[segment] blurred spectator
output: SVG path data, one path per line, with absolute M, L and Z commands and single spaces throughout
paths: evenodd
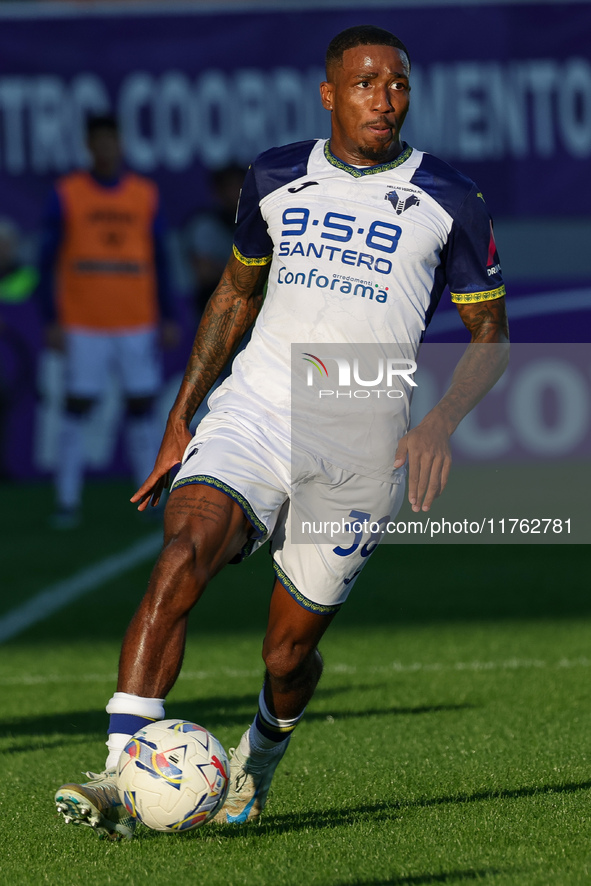
M 8 472 L 4 464 L 4 453 L 5 430 L 8 414 L 11 407 L 23 394 L 23 390 L 31 390 L 34 383 L 34 374 L 33 370 L 34 358 L 28 342 L 24 339 L 15 315 L 21 313 L 20 305 L 29 299 L 36 287 L 38 276 L 36 269 L 23 261 L 20 249 L 20 234 L 18 228 L 10 219 L 2 217 L 0 221 L 0 478 L 6 476 Z
M 131 468 L 138 485 L 150 473 L 158 448 L 160 433 L 153 415 L 154 400 L 161 386 L 159 335 L 165 347 L 175 345 L 179 334 L 173 316 L 164 239 L 165 230 L 157 186 L 146 178 L 121 169 L 122 153 L 116 118 L 105 115 L 87 120 L 87 145 L 91 159 L 91 168 L 66 175 L 57 182 L 48 200 L 41 247 L 39 297 L 46 324 L 47 345 L 65 352 L 66 395 L 55 478 L 57 507 L 51 521 L 54 528 L 70 528 L 79 522 L 84 469 L 84 425 L 94 405 L 104 393 L 112 367 L 117 371 L 127 406 L 126 439 Z
M 31 295 L 37 284 L 38 278 L 37 271 L 32 267 L 22 262 L 20 251 L 20 236 L 16 225 L 10 220 L 6 218 L 0 218 L 0 302 L 14 304 L 24 301 Z
M 231 164 L 212 172 L 210 178 L 211 189 L 214 199 L 214 205 L 195 214 L 186 227 L 185 246 L 194 279 L 193 304 L 197 322 L 199 322 L 208 300 L 218 284 L 225 266 L 232 251 L 238 202 L 246 171 L 245 167 L 235 164 Z M 199 408 L 193 420 L 192 427 L 196 426 L 208 412 L 207 397 Z M 218 378 L 210 392 L 216 389 L 230 373 L 230 364 Z M 241 342 L 240 351 L 244 348 L 251 336 L 248 332 Z
M 243 167 L 232 164 L 211 173 L 211 187 L 215 201 L 214 206 L 196 214 L 186 228 L 186 250 L 195 279 L 194 298 L 194 305 L 197 318 L 200 319 L 207 301 L 217 285 L 232 249 L 238 200 L 246 171 Z

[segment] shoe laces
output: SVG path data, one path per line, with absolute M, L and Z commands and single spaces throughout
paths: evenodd
M 90 781 L 102 782 L 107 783 L 112 783 L 115 777 L 115 770 L 106 770 L 100 773 L 95 773 L 91 771 L 87 771 L 83 773 Z

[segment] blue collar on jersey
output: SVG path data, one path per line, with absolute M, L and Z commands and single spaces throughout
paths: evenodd
M 330 141 L 327 139 L 324 149 L 324 154 L 327 161 L 332 165 L 348 173 L 354 177 L 361 177 L 378 173 L 396 168 L 406 161 L 410 156 L 412 152 L 412 147 L 403 142 L 403 150 L 396 159 L 388 163 L 381 164 L 360 168 L 346 163 L 335 156 L 330 149 Z

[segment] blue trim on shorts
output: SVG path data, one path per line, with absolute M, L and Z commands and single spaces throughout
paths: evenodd
M 171 492 L 178 488 L 188 485 L 205 485 L 223 492 L 235 502 L 239 505 L 246 517 L 256 530 L 257 534 L 249 539 L 243 551 L 244 556 L 250 554 L 253 542 L 267 534 L 267 528 L 258 517 L 250 504 L 243 495 L 222 481 L 210 475 L 195 475 L 175 481 L 172 485 Z
M 342 604 L 330 605 L 323 605 L 310 600 L 302 594 L 288 577 L 274 559 L 273 565 L 276 576 L 280 583 L 299 605 L 311 612 L 322 615 L 330 615 L 337 612 L 341 607 Z

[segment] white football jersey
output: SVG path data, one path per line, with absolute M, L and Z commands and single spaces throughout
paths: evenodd
M 477 302 L 502 297 L 505 293 L 489 213 L 475 184 L 441 160 L 407 146 L 394 162 L 361 168 L 346 164 L 331 153 L 329 140 L 316 140 L 271 149 L 258 157 L 247 173 L 239 206 L 233 254 L 245 265 L 271 264 L 266 297 L 248 346 L 234 361 L 231 377 L 210 397 L 210 406 L 256 415 L 259 423 L 280 434 L 290 434 L 292 343 L 302 344 L 302 353 L 322 359 L 321 345 L 397 344 L 412 358 L 447 284 L 456 303 Z M 305 445 L 335 464 L 384 478 L 390 472 L 397 439 L 405 432 L 408 421 L 408 397 L 404 403 L 390 404 L 395 423 L 383 413 L 384 434 L 377 450 L 365 447 L 362 457 L 355 441 L 340 441 L 311 429 Z

